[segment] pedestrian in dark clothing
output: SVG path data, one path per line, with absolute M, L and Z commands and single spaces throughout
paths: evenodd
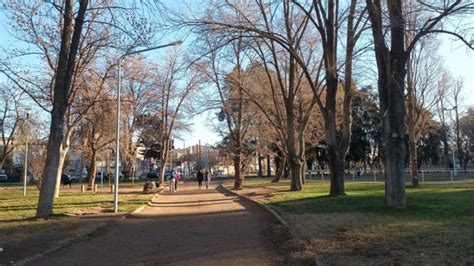
M 197 173 L 197 177 L 198 185 L 199 189 L 201 189 L 203 178 L 204 180 L 204 176 L 203 174 L 199 169 Z
M 206 189 L 208 189 L 210 183 L 211 177 L 208 171 L 206 170 L 204 174 L 204 178 L 206 186 Z

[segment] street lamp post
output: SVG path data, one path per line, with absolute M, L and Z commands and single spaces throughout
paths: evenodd
M 120 103 L 121 95 L 120 97 L 121 89 L 121 63 L 124 58 L 129 55 L 142 53 L 162 48 L 170 46 L 180 45 L 183 41 L 176 41 L 171 43 L 150 48 L 134 51 L 128 52 L 120 56 L 117 63 L 117 102 L 116 125 L 116 130 L 115 165 L 114 200 L 114 212 L 117 213 L 118 211 L 118 190 L 119 168 L 119 164 L 120 152 L 119 148 L 120 142 Z
M 27 188 L 27 177 L 28 159 L 28 144 L 29 126 L 29 120 L 30 110 L 28 109 L 26 109 L 26 132 L 25 151 L 24 167 L 23 180 L 23 196 L 26 196 Z

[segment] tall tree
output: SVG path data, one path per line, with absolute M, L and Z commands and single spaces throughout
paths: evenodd
M 52 196 L 57 196 L 59 192 L 60 175 L 66 154 L 69 148 L 69 142 L 75 126 L 84 114 L 76 113 L 79 109 L 86 112 L 88 108 L 76 108 L 74 101 L 78 93 L 88 81 L 87 76 L 95 74 L 94 64 L 105 62 L 107 60 L 96 62 L 100 51 L 112 43 L 120 45 L 119 37 L 124 40 L 123 43 L 135 45 L 143 42 L 147 35 L 143 30 L 138 37 L 134 36 L 134 27 L 146 27 L 147 23 L 142 19 L 140 25 L 136 24 L 137 17 L 133 17 L 134 8 L 121 8 L 114 6 L 108 1 L 97 1 L 90 3 L 86 0 L 65 0 L 61 1 L 35 2 L 21 2 L 9 1 L 6 10 L 10 11 L 13 27 L 23 34 L 18 37 L 20 41 L 28 43 L 25 49 L 11 51 L 12 58 L 24 56 L 41 55 L 36 58 L 45 63 L 39 65 L 39 71 L 32 71 L 38 75 L 23 75 L 33 69 L 35 64 L 25 65 L 19 72 L 13 65 L 14 60 L 2 62 L 0 70 L 43 109 L 51 114 L 51 130 L 48 145 L 44 175 L 45 182 L 42 186 L 37 213 L 37 217 L 45 217 L 51 214 L 53 202 L 50 198 L 51 186 L 55 188 Z M 121 12 L 125 17 L 115 16 L 114 12 Z M 112 34 L 116 38 L 115 42 L 108 39 Z M 94 103 L 88 103 L 89 109 Z M 55 181 L 51 180 L 54 174 Z M 84 105 L 84 101 L 78 103 Z
M 188 124 L 184 123 L 185 101 L 192 92 L 200 86 L 202 80 L 201 73 L 190 67 L 189 63 L 183 55 L 176 51 L 170 54 L 164 65 L 158 68 L 157 89 L 159 100 L 159 108 L 156 114 L 159 118 L 160 124 L 160 128 L 157 134 L 160 138 L 161 147 L 160 160 L 160 174 L 159 172 L 160 183 L 164 183 L 165 171 L 166 165 L 169 158 L 172 147 L 172 137 L 176 130 L 186 128 Z
M 459 120 L 459 126 L 461 138 L 461 148 L 463 151 L 463 159 L 460 163 L 465 170 L 469 161 L 473 159 L 474 149 L 474 108 L 469 108 L 464 116 L 461 116 Z
M 77 52 L 80 44 L 85 15 L 88 4 L 88 0 L 80 0 L 77 12 L 74 9 L 75 5 L 73 0 L 66 0 L 63 15 L 63 26 L 61 34 L 61 44 L 58 58 L 58 62 L 53 92 L 53 107 L 51 115 L 51 123 L 49 140 L 48 140 L 46 161 L 45 165 L 36 215 L 38 218 L 47 217 L 53 213 L 53 202 L 59 165 L 61 146 L 64 136 L 64 124 L 70 90 L 72 83 Z
M 366 0 L 368 11 L 370 17 L 376 62 L 377 62 L 379 99 L 382 117 L 385 189 L 385 203 L 391 207 L 404 207 L 406 203 L 404 176 L 406 150 L 404 137 L 405 115 L 405 101 L 404 96 L 406 72 L 406 63 L 417 42 L 425 35 L 439 32 L 452 34 L 460 39 L 470 46 L 468 42 L 459 34 L 449 29 L 442 28 L 442 22 L 445 17 L 469 11 L 474 7 L 473 3 L 458 1 L 445 1 L 438 6 L 434 4 L 421 2 L 421 6 L 428 10 L 421 25 L 417 30 L 410 43 L 405 44 L 406 20 L 403 10 L 403 0 L 387 1 L 387 8 L 389 23 L 386 30 L 384 23 L 384 7 L 381 0 Z M 386 31 L 390 33 L 391 38 L 387 39 Z

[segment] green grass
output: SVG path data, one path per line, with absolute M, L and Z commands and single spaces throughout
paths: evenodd
M 319 181 L 307 182 L 303 191 L 293 192 L 288 191 L 289 182 L 270 184 L 266 181 L 246 182 L 246 186 L 253 187 L 263 186 L 280 190 L 271 197 L 260 200 L 276 209 L 294 225 L 295 231 L 312 239 L 312 251 L 327 263 L 392 263 L 396 262 L 407 263 L 451 263 L 455 262 L 474 263 L 474 183 L 457 184 L 425 185 L 416 189 L 407 188 L 407 207 L 403 209 L 391 209 L 384 206 L 384 184 L 376 182 L 346 182 L 346 197 L 328 197 L 329 183 Z
M 11 223 L 27 221 L 34 218 L 39 195 L 39 193 L 34 187 L 29 186 L 26 198 L 23 196 L 21 186 L 17 185 L 0 187 L 0 221 L 2 224 L 7 223 Z M 111 212 L 113 207 L 112 203 L 113 199 L 113 194 L 109 192 L 92 193 L 91 191 L 85 193 L 75 192 L 70 192 L 64 189 L 59 198 L 54 199 L 54 216 L 59 217 L 68 214 L 75 214 L 95 212 Z M 151 198 L 152 194 L 141 194 L 141 185 L 136 185 L 137 189 L 132 193 L 123 194 L 119 195 L 119 212 L 129 212 L 139 207 L 144 204 Z M 132 185 L 125 185 L 120 188 L 126 188 Z
M 86 232 L 94 229 L 102 223 L 100 219 L 74 219 L 65 215 L 70 214 L 76 215 L 113 212 L 113 195 L 104 183 L 104 188 L 101 192 L 93 193 L 89 191 L 85 193 L 80 193 L 80 184 L 74 184 L 72 189 L 68 188 L 63 188 L 60 197 L 54 200 L 54 204 L 53 215 L 47 219 L 35 219 L 36 208 L 38 200 L 39 193 L 35 186 L 29 186 L 26 197 L 23 196 L 21 185 L 2 185 L 0 188 L 0 245 L 21 245 L 22 241 L 31 242 L 40 244 L 45 241 L 59 241 L 82 231 Z M 121 184 L 120 188 L 119 203 L 119 212 L 131 212 L 149 201 L 153 194 L 141 194 L 142 185 L 139 183 L 134 185 L 130 184 Z

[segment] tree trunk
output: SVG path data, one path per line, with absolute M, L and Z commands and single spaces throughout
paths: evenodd
M 59 167 L 61 144 L 63 136 L 63 131 L 65 108 L 55 108 L 53 111 L 50 129 L 50 134 L 48 142 L 46 159 L 45 163 L 45 167 L 43 171 L 43 175 L 37 209 L 36 217 L 41 218 L 47 217 L 53 213 L 53 206 L 57 172 Z
M 302 173 L 301 168 L 302 170 L 302 163 L 299 159 L 295 158 L 289 160 L 290 174 L 290 182 L 291 182 L 290 186 L 290 190 L 294 191 L 298 191 L 303 189 Z
M 447 169 L 451 168 L 450 164 L 449 147 L 447 130 L 448 130 L 446 125 L 443 125 L 443 139 L 442 139 L 444 150 L 443 149 L 444 156 L 445 166 Z
M 404 95 L 406 70 L 405 65 L 406 61 L 404 47 L 405 25 L 402 10 L 402 0 L 397 0 L 389 1 L 388 5 L 390 21 L 391 43 L 391 49 L 389 50 L 385 43 L 384 32 L 384 28 L 382 22 L 382 8 L 381 3 L 379 0 L 374 4 L 371 0 L 366 0 L 372 28 L 378 72 L 378 86 L 382 124 L 384 173 L 385 179 L 385 203 L 390 207 L 405 207 L 406 203 L 404 175 L 406 152 L 404 137 L 405 115 L 405 100 Z
M 40 193 L 37 208 L 36 217 L 41 218 L 45 218 L 52 214 L 53 209 L 55 186 L 59 163 L 59 155 L 63 138 L 65 115 L 67 109 L 69 98 L 69 94 L 76 61 L 76 57 L 81 37 L 81 33 L 88 4 L 88 0 L 80 0 L 79 7 L 76 18 L 73 24 L 74 13 L 74 0 L 65 0 L 63 15 L 63 27 L 61 33 L 61 42 L 53 91 L 53 105 L 50 129 L 50 135 L 48 141 L 47 152 Z
M 417 158 L 416 137 L 416 119 L 415 121 L 416 113 L 416 100 L 414 91 L 415 89 L 413 69 L 413 63 L 411 57 L 407 61 L 407 112 L 408 141 L 409 149 L 409 162 L 411 179 L 412 187 L 419 187 L 418 170 Z
M 92 190 L 94 188 L 96 175 L 97 165 L 97 153 L 96 151 L 92 151 L 91 160 L 90 162 L 88 176 L 87 175 L 88 181 L 88 190 Z
M 56 177 L 56 183 L 54 197 L 57 198 L 59 197 L 59 193 L 61 185 L 61 177 L 63 170 L 66 157 L 70 147 L 70 138 L 72 134 L 73 129 L 71 128 L 70 128 L 66 130 L 66 133 L 62 142 L 60 150 L 59 159 L 58 169 Z
M 262 177 L 263 175 L 262 160 L 262 156 L 258 153 L 257 152 L 258 160 L 258 177 Z
M 55 185 L 54 198 L 58 198 L 61 185 L 61 177 L 63 170 L 67 152 L 67 149 L 65 152 L 62 145 L 61 146 L 59 156 L 58 168 L 56 174 L 56 180 Z
M 413 119 L 412 115 L 414 115 L 412 108 L 409 107 L 409 114 L 407 118 L 408 126 L 408 134 L 409 138 L 408 142 L 409 146 L 409 150 L 410 170 L 412 187 L 418 187 L 419 185 L 418 173 L 417 154 L 415 131 L 414 119 Z M 411 103 L 409 99 L 407 104 L 411 105 Z
M 165 180 L 164 179 L 166 165 L 168 160 L 169 152 L 169 139 L 165 138 L 163 140 L 163 145 L 160 157 L 160 163 L 159 176 L 160 184 L 164 184 Z
M 340 153 L 338 145 L 336 123 L 336 95 L 338 83 L 337 76 L 334 74 L 332 78 L 328 77 L 326 78 L 327 84 L 327 97 L 326 101 L 327 111 L 325 115 L 325 131 L 326 143 L 328 147 L 328 162 L 331 176 L 330 195 L 334 197 L 341 195 L 345 195 L 344 180 L 344 157 Z
M 244 176 L 242 172 L 241 165 L 241 159 L 240 152 L 238 155 L 234 155 L 234 167 L 235 171 L 234 182 L 234 190 L 238 190 L 242 189 L 242 185 L 244 180 Z
M 282 177 L 283 177 L 286 163 L 287 161 L 287 157 L 285 156 L 281 157 L 278 157 L 278 160 L 276 160 L 276 173 L 274 177 L 271 182 L 274 183 L 279 182 Z
M 417 155 L 417 149 L 415 140 L 414 133 L 410 132 L 412 130 L 409 130 L 409 147 L 410 167 L 411 179 L 411 183 L 414 188 L 419 186 L 418 170 Z
M 267 163 L 267 177 L 270 177 L 271 175 L 271 163 L 270 156 L 268 153 L 267 157 L 267 161 L 266 159 Z
M 303 186 L 301 172 L 301 166 L 302 162 L 296 151 L 297 150 L 295 138 L 295 134 L 294 130 L 290 130 L 288 134 L 288 140 L 287 138 L 288 148 L 288 163 L 290 170 L 290 190 L 295 191 L 303 190 Z M 288 128 L 293 128 L 292 126 Z
M 338 149 L 337 144 L 336 133 L 332 134 L 326 131 L 326 136 L 328 148 L 328 162 L 330 170 L 331 177 L 330 188 L 330 196 L 335 197 L 345 195 L 344 178 L 344 160 L 341 156 Z M 335 132 L 335 127 L 333 129 Z

